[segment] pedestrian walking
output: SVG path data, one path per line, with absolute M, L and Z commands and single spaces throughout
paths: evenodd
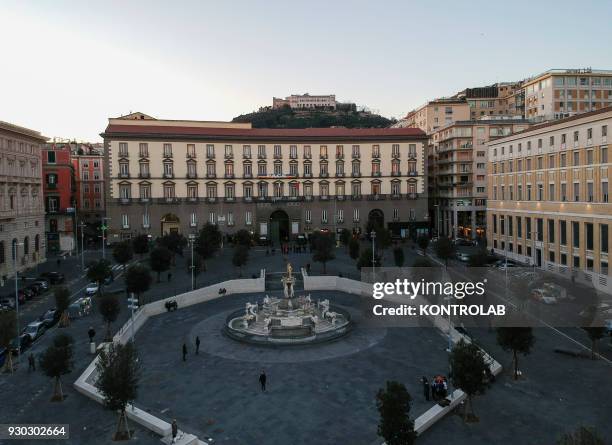
M 172 273 L 169 272 L 167 275 L 167 279 L 169 283 L 170 282 L 172 278 Z
M 178 433 L 178 428 L 177 424 L 176 419 L 173 419 L 171 426 L 172 434 L 172 443 L 175 443 L 176 441 L 176 437 Z
M 93 327 L 94 326 L 90 326 L 89 330 L 88 331 L 89 342 L 92 343 L 94 338 L 96 334 L 96 332 Z
M 428 381 L 426 377 L 424 375 L 421 380 L 423 387 L 424 394 L 426 402 L 430 400 L 430 386 Z
M 200 341 L 199 336 L 196 336 L 195 342 L 196 348 L 196 355 L 199 354 Z
M 261 386 L 262 393 L 266 391 L 266 387 L 267 377 L 264 370 L 263 369 L 259 377 L 259 381 Z
M 187 351 L 187 347 L 185 343 L 184 343 L 182 347 L 182 353 L 184 363 L 186 361 Z
M 35 360 L 34 355 L 31 353 L 28 357 L 28 372 L 33 371 L 35 372 L 36 371 Z

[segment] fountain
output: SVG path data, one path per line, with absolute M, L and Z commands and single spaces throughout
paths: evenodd
M 336 307 L 332 307 L 328 299 L 313 301 L 310 295 L 295 296 L 295 280 L 291 264 L 287 263 L 286 273 L 281 279 L 283 286 L 283 296 L 279 298 L 266 295 L 261 303 L 253 303 L 247 302 L 244 309 L 236 311 L 228 317 L 225 327 L 225 333 L 236 340 L 260 344 L 300 344 L 326 341 L 340 337 L 349 332 L 350 324 L 350 316 L 347 311 Z

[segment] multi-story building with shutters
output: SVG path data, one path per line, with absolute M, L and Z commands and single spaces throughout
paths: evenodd
M 424 148 L 428 138 L 422 130 L 412 128 L 356 129 L 333 128 L 315 129 L 254 129 L 248 124 L 190 121 L 157 120 L 140 112 L 110 120 L 104 132 L 107 211 L 109 219 L 109 243 L 144 232 L 155 236 L 175 230 L 185 234 L 195 231 L 207 222 L 218 224 L 224 233 L 246 229 L 276 241 L 314 230 L 364 230 L 369 221 L 388 227 L 397 235 L 414 236 L 428 227 L 426 180 L 424 173 Z

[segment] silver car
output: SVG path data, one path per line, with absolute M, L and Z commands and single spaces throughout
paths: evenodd
M 43 335 L 46 329 L 46 324 L 41 321 L 31 322 L 24 330 L 23 333 L 29 337 L 32 342 L 42 335 Z

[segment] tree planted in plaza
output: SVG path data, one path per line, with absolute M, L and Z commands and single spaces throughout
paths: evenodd
M 149 269 L 145 266 L 141 264 L 132 264 L 127 270 L 125 277 L 126 291 L 129 293 L 134 293 L 137 297 L 139 305 L 142 305 L 141 297 L 143 293 L 149 290 L 152 280 Z
M 116 262 L 122 265 L 124 270 L 126 265 L 133 257 L 133 251 L 132 244 L 127 240 L 115 244 L 113 248 L 112 255 Z
M 11 343 L 16 336 L 16 326 L 17 320 L 15 311 L 0 311 L 0 347 L 5 348 L 6 351 L 10 351 L 11 347 Z M 13 373 L 12 353 L 7 353 L 3 367 L 3 371 L 9 371 Z
M 252 244 L 252 237 L 249 231 L 245 229 L 241 229 L 234 234 L 233 239 L 234 243 L 236 246 L 240 245 L 245 246 L 248 248 L 250 248 Z
M 68 308 L 70 304 L 70 291 L 67 287 L 63 286 L 59 286 L 54 289 L 54 294 L 56 310 L 60 315 L 59 318 L 59 327 L 65 327 L 69 326 L 70 322 L 70 316 L 69 318 Z
M 106 295 L 101 298 L 98 304 L 99 311 L 103 319 L 107 326 L 107 331 L 105 341 L 110 342 L 112 339 L 111 330 L 110 328 L 112 323 L 116 321 L 121 309 L 120 302 L 117 296 L 112 294 L 110 295 Z
M 160 283 L 160 276 L 162 272 L 169 270 L 171 264 L 172 258 L 172 254 L 167 248 L 162 246 L 158 246 L 150 252 L 150 263 L 151 269 L 157 273 L 157 282 Z
M 404 252 L 402 247 L 398 247 L 393 250 L 394 260 L 395 266 L 400 268 L 404 265 L 405 259 Z
M 566 433 L 557 441 L 557 445 L 605 445 L 603 438 L 593 429 L 585 426 L 581 426 L 574 431 Z
M 167 249 L 171 252 L 173 256 L 177 254 L 183 257 L 183 251 L 186 246 L 188 242 L 186 238 L 182 235 L 176 232 L 170 232 L 157 239 L 157 244 Z
M 374 229 L 376 233 L 375 246 L 379 249 L 384 251 L 391 246 L 392 240 L 391 231 L 383 227 L 378 227 Z
M 221 245 L 222 235 L 217 226 L 207 222 L 199 232 L 195 242 L 195 249 L 204 261 L 213 257 L 220 247 Z M 204 265 L 204 270 L 206 270 L 205 263 Z
M 234 266 L 239 268 L 240 277 L 242 277 L 242 267 L 248 262 L 249 251 L 247 247 L 243 245 L 237 245 L 234 249 L 232 259 L 232 263 Z
M 598 354 L 598 347 L 599 341 L 605 336 L 607 332 L 607 328 L 602 326 L 590 326 L 588 327 L 583 327 L 591 341 L 591 357 L 594 361 Z
M 340 233 L 340 240 L 343 245 L 343 246 L 347 247 L 352 239 L 352 235 L 351 231 L 345 228 L 343 228 Z
M 380 417 L 377 431 L 379 436 L 383 437 L 387 445 L 410 445 L 414 443 L 416 436 L 414 429 L 414 423 L 409 417 L 411 397 L 405 386 L 401 383 L 396 381 L 387 381 L 385 388 L 380 388 L 376 396 L 376 402 Z
M 435 245 L 435 251 L 438 258 L 444 261 L 445 265 L 448 265 L 448 260 L 453 257 L 455 250 L 454 246 L 450 239 L 446 238 L 447 237 L 443 237 L 438 239 Z
M 114 411 L 119 411 L 119 416 L 116 433 L 112 436 L 114 440 L 125 440 L 130 438 L 130 433 L 127 422 L 126 407 L 136 398 L 141 372 L 136 349 L 133 342 L 128 342 L 124 345 L 120 343 L 111 343 L 100 352 L 96 366 L 98 377 L 94 384 L 103 396 L 105 406 Z
M 468 415 L 475 417 L 472 403 L 472 399 L 475 394 L 484 392 L 486 388 L 486 384 L 483 377 L 486 373 L 488 366 L 484 359 L 484 353 L 479 347 L 472 343 L 468 343 L 461 339 L 453 348 L 450 357 L 450 364 L 452 371 L 452 379 L 454 386 L 460 389 L 466 394 L 467 398 L 464 407 L 464 421 L 468 421 Z
M 360 270 L 365 267 L 365 268 L 372 267 L 381 267 L 381 257 L 377 254 L 375 255 L 374 260 L 374 265 L 373 262 L 372 249 L 369 247 L 361 251 L 359 258 L 356 265 L 358 270 Z
M 132 239 L 132 243 L 133 251 L 137 254 L 142 257 L 142 255 L 148 252 L 149 248 L 149 237 L 145 234 L 140 234 Z
M 519 353 L 525 356 L 529 354 L 535 342 L 535 338 L 531 327 L 499 327 L 497 330 L 497 342 L 504 351 L 511 351 L 513 355 L 513 366 L 514 370 L 513 374 L 514 380 L 518 379 L 518 355 Z
M 98 285 L 98 293 L 103 296 L 103 287 L 106 279 L 111 277 L 112 273 L 111 264 L 108 260 L 101 259 L 98 261 L 96 261 L 90 264 L 87 270 L 87 278 Z
M 39 359 L 39 364 L 41 369 L 46 376 L 54 379 L 54 392 L 51 401 L 61 401 L 64 399 L 61 381 L 61 376 L 70 373 L 73 367 L 73 338 L 69 335 L 61 333 L 55 336 L 52 343 L 42 354 Z
M 358 239 L 356 238 L 352 238 L 349 243 L 349 255 L 352 259 L 356 260 L 359 256 L 360 248 L 360 244 Z
M 425 254 L 428 246 L 429 244 L 429 238 L 425 235 L 420 235 L 416 240 L 418 247 L 422 250 L 423 254 Z
M 323 274 L 326 274 L 326 266 L 327 262 L 333 260 L 335 257 L 334 249 L 335 245 L 334 235 L 329 232 L 324 232 L 316 231 L 311 237 L 313 253 L 312 257 L 313 261 L 322 263 L 323 267 Z

